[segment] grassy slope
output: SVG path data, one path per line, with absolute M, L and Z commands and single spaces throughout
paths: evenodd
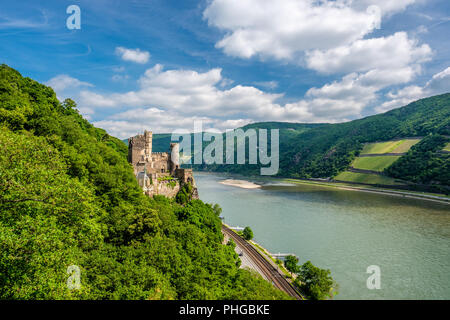
M 393 185 L 401 185 L 402 183 L 392 178 L 384 176 L 372 174 L 357 173 L 351 172 L 343 172 L 336 176 L 334 180 L 341 181 L 345 181 L 350 182 L 370 184 Z
M 419 143 L 415 145 L 403 156 L 391 166 L 386 169 L 385 173 L 395 177 L 421 184 L 434 185 L 435 187 L 447 192 L 449 191 L 450 181 L 450 154 L 440 152 L 448 143 L 450 139 L 444 135 L 427 135 Z
M 407 139 L 403 140 L 399 140 L 365 144 L 365 145 L 361 154 L 372 154 L 395 153 L 403 153 L 408 151 L 411 147 L 419 142 L 419 139 Z M 357 183 L 391 185 L 400 185 L 404 183 L 389 177 L 373 174 L 357 173 L 344 171 L 337 176 L 334 180 L 352 182 Z M 370 170 L 382 172 L 382 171 L 390 166 L 401 157 L 396 156 L 380 156 L 376 157 L 357 157 L 352 164 L 353 168 Z
M 419 139 L 404 139 L 406 140 L 390 141 L 375 143 L 371 143 L 365 144 L 361 154 L 372 154 L 395 153 L 403 153 L 408 151 L 412 146 L 420 141 Z
M 392 151 L 394 153 L 404 153 L 409 151 L 411 147 L 420 142 L 420 139 L 410 139 L 406 140 L 399 146 Z
M 401 157 L 398 156 L 377 156 L 373 157 L 360 157 L 356 158 L 352 164 L 353 167 L 359 169 L 369 170 L 382 172 L 383 170 L 391 165 Z

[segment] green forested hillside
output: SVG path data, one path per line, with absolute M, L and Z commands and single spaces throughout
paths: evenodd
M 283 143 L 287 142 L 295 136 L 312 128 L 320 127 L 326 124 L 304 124 L 300 123 L 278 122 L 265 122 L 261 123 L 253 123 L 245 126 L 240 129 L 246 130 L 251 129 L 259 130 L 257 129 L 280 129 L 280 142 Z M 153 132 L 153 152 L 168 152 L 171 140 L 171 134 L 159 133 Z M 128 142 L 128 138 L 122 141 L 127 144 Z M 192 134 L 191 136 L 191 140 L 194 141 Z M 207 146 L 207 143 L 203 144 Z M 150 130 L 152 128 L 147 128 Z
M 52 89 L 20 75 L 17 71 L 2 64 L 0 73 L 0 299 L 270 299 L 288 298 L 285 294 L 274 289 L 272 285 L 247 271 L 238 268 L 239 260 L 231 245 L 223 245 L 218 214 L 211 205 L 195 200 L 183 206 L 163 197 L 149 198 L 143 195 L 126 160 L 127 148 L 123 142 L 110 136 L 103 130 L 94 127 L 78 114 L 75 103 L 70 100 L 60 103 Z M 69 290 L 66 283 L 68 278 L 67 267 L 77 265 L 81 271 L 81 290 Z
M 450 93 L 424 99 L 412 103 L 404 107 L 392 110 L 386 113 L 344 123 L 330 125 L 310 130 L 298 136 L 296 140 L 291 142 L 286 149 L 281 152 L 281 175 L 304 177 L 333 177 L 348 166 L 354 158 L 362 149 L 363 143 L 390 140 L 396 138 L 406 137 L 425 136 L 429 134 L 437 134 L 446 135 L 450 134 Z
M 300 178 L 332 178 L 349 167 L 354 159 L 362 150 L 365 143 L 390 140 L 405 137 L 423 137 L 431 134 L 443 137 L 450 135 L 450 93 L 415 101 L 404 107 L 392 110 L 388 112 L 344 123 L 334 124 L 325 124 L 309 127 L 305 126 L 303 130 L 286 130 L 284 126 L 279 123 L 271 123 L 270 128 L 280 127 L 280 169 L 277 176 Z M 195 166 L 200 170 L 219 171 L 259 175 L 259 165 L 213 165 Z M 433 175 L 440 171 L 448 170 L 448 158 L 443 157 L 437 153 L 434 153 L 427 158 L 433 162 Z M 418 180 L 450 186 L 449 178 L 435 179 L 428 178 Z M 265 122 L 251 125 L 256 128 L 265 128 Z M 398 174 L 394 174 L 394 170 L 389 170 L 385 172 L 399 178 Z M 423 172 L 415 172 L 415 176 L 430 175 Z M 406 176 L 413 181 L 417 181 L 418 179 Z M 420 166 L 424 170 L 429 171 L 424 166 Z M 448 177 L 447 171 L 442 177 Z
M 426 137 L 421 141 L 410 149 L 406 155 L 402 157 L 392 165 L 386 169 L 386 173 L 393 177 L 400 178 L 422 184 L 450 185 L 450 154 L 440 152 L 445 146 L 449 139 L 441 135 L 434 134 Z

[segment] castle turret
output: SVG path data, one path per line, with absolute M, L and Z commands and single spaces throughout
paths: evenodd
M 144 132 L 145 142 L 145 157 L 147 161 L 151 163 L 152 159 L 152 132 L 150 131 L 146 131 Z
M 152 131 L 144 131 L 144 134 L 137 135 L 129 139 L 128 161 L 132 164 L 138 182 L 146 195 L 151 196 L 158 194 L 173 198 L 184 184 L 188 183 L 192 185 L 192 198 L 197 200 L 198 194 L 194 178 L 192 173 L 192 169 L 181 169 L 180 166 L 179 143 L 170 143 L 170 152 L 153 152 L 152 147 Z
M 148 173 L 152 165 L 152 131 L 145 131 L 143 135 L 138 135 L 134 137 L 128 139 L 128 160 L 133 166 L 136 175 L 139 172 L 144 171 L 144 166 Z
M 180 167 L 179 152 L 179 143 L 171 143 L 170 145 L 170 149 L 171 153 L 170 156 L 171 168 L 171 172 L 173 172 Z

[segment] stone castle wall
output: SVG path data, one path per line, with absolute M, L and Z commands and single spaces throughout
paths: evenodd
M 152 196 L 156 194 L 164 195 L 168 197 L 175 197 L 178 192 L 184 184 L 189 183 L 193 185 L 194 189 L 193 198 L 198 198 L 197 189 L 195 185 L 195 181 L 191 169 L 186 169 L 180 168 L 179 159 L 179 143 L 171 143 L 170 148 L 172 152 L 152 152 L 152 132 L 146 130 L 143 135 L 138 135 L 129 139 L 128 160 L 132 165 L 138 181 L 145 194 Z

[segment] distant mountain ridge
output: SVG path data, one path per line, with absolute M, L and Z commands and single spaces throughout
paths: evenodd
M 402 107 L 383 113 L 348 122 L 335 124 L 310 124 L 274 122 L 253 123 L 240 128 L 244 130 L 251 129 L 280 129 L 280 170 L 276 176 L 298 178 L 332 178 L 347 169 L 363 147 L 364 143 L 390 140 L 409 137 L 425 137 L 429 135 L 438 135 L 443 137 L 440 141 L 444 144 L 450 134 L 450 93 L 443 94 L 419 100 Z M 209 165 L 194 165 L 195 170 L 201 170 L 236 173 L 247 175 L 259 175 L 260 165 L 219 165 L 215 164 Z M 154 134 L 154 138 L 166 147 L 170 139 L 170 134 Z M 450 182 L 447 178 L 438 181 L 430 177 L 420 183 L 436 183 L 449 186 Z M 448 170 L 447 160 L 441 160 L 434 163 L 439 163 L 443 170 Z M 439 172 L 439 168 L 432 168 L 433 172 Z M 446 172 L 441 172 L 442 176 L 447 177 Z M 427 176 L 418 171 L 419 176 Z M 429 167 L 422 170 L 431 170 Z

